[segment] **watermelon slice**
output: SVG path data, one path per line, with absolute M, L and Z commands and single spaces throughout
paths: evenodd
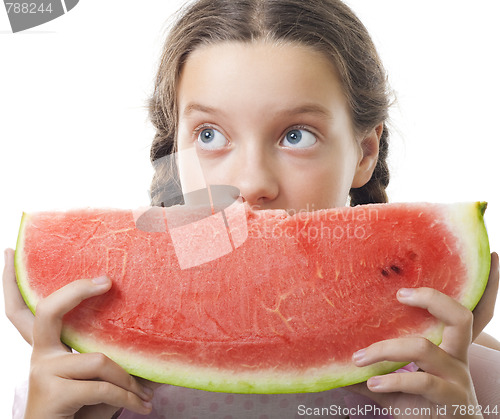
M 19 287 L 28 306 L 34 311 L 39 300 L 73 280 L 108 275 L 114 283 L 109 293 L 85 301 L 65 316 L 62 341 L 81 352 L 102 351 L 131 373 L 153 381 L 213 391 L 253 393 L 315 392 L 364 381 L 371 376 L 395 370 L 403 364 L 384 362 L 360 368 L 351 363 L 352 353 L 382 339 L 419 335 L 439 344 L 443 327 L 425 310 L 400 304 L 395 297 L 398 288 L 427 286 L 441 290 L 472 310 L 482 296 L 488 277 L 490 258 L 488 241 L 483 219 L 486 203 L 468 203 L 448 205 L 425 204 L 380 204 L 290 214 L 283 210 L 252 211 L 246 204 L 234 205 L 217 212 L 195 207 L 152 208 L 140 211 L 91 209 L 23 214 L 15 260 Z

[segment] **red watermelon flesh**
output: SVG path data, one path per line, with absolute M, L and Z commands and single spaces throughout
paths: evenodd
M 73 280 L 108 275 L 113 281 L 112 289 L 105 295 L 86 300 L 65 317 L 62 340 L 81 352 L 102 351 L 131 373 L 155 381 L 214 391 L 260 393 L 319 391 L 366 380 L 369 376 L 394 370 L 402 365 L 386 362 L 363 368 L 355 367 L 351 361 L 353 352 L 380 340 L 402 336 L 422 335 L 437 343 L 441 340 L 442 326 L 425 310 L 403 305 L 396 300 L 396 291 L 402 287 L 433 287 L 451 296 L 472 310 L 483 292 L 489 272 L 489 246 L 483 219 L 485 203 L 447 204 L 383 204 L 324 210 L 290 215 L 282 210 L 253 211 L 247 206 L 234 206 L 203 218 L 207 209 L 180 207 L 151 209 L 145 225 L 139 226 L 136 210 L 92 209 L 24 214 L 16 252 L 16 269 L 20 289 L 29 307 L 34 311 L 38 301 Z

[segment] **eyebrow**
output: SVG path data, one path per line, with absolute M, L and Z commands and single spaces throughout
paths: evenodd
M 197 103 L 191 102 L 184 108 L 183 113 L 184 116 L 188 116 L 196 111 L 209 114 L 222 114 L 224 113 L 220 111 L 215 108 Z
M 333 114 L 325 107 L 321 105 L 312 103 L 308 103 L 297 106 L 290 109 L 283 109 L 276 112 L 274 116 L 278 117 L 289 116 L 293 116 L 305 114 L 312 114 L 327 119 L 331 119 Z M 184 108 L 183 113 L 184 116 L 188 116 L 196 111 L 198 112 L 215 115 L 224 115 L 223 111 L 213 107 L 194 102 L 191 102 Z
M 285 109 L 277 112 L 276 116 L 282 116 L 293 115 L 291 116 L 306 114 L 311 114 L 316 115 L 323 118 L 331 119 L 332 115 L 330 111 L 325 107 L 321 105 L 312 103 L 310 104 L 306 104 L 300 105 L 291 109 Z

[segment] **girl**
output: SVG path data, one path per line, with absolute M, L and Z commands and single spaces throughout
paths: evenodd
M 340 0 L 199 0 L 186 10 L 168 36 L 150 104 L 150 116 L 157 131 L 150 154 L 156 170 L 151 189 L 153 205 L 169 205 L 182 202 L 182 193 L 195 189 L 198 181 L 187 168 L 199 163 L 205 183 L 237 186 L 243 200 L 256 209 L 284 209 L 293 211 L 388 201 L 385 192 L 389 177 L 386 161 L 388 142 L 387 117 L 390 100 L 384 71 L 369 35 L 354 14 Z M 130 418 L 136 414 L 164 417 L 223 417 L 229 413 L 237 417 L 274 417 L 305 416 L 308 408 L 352 403 L 353 399 L 345 390 L 327 392 L 317 395 L 263 397 L 216 394 L 147 383 L 132 377 L 102 354 L 70 354 L 60 341 L 61 317 L 84 299 L 104 293 L 112 286 L 108 278 L 75 281 L 39 303 L 35 319 L 25 306 L 15 284 L 12 255 L 7 250 L 4 277 L 7 313 L 26 340 L 34 345 L 25 418 Z M 493 312 L 498 283 L 498 256 L 492 253 L 492 265 L 488 288 L 473 314 L 448 297 L 430 289 L 399 290 L 398 297 L 401 303 L 424 308 L 446 324 L 443 342 L 438 347 L 423 339 L 411 338 L 379 342 L 352 355 L 359 367 L 383 360 L 414 361 L 420 370 L 374 378 L 349 389 L 395 412 L 416 407 L 422 409 L 448 405 L 447 416 L 453 416 L 452 404 L 465 407 L 456 416 L 482 417 L 477 405 L 491 406 L 498 404 L 499 351 L 470 343 L 475 340 L 493 346 L 498 343 L 479 335 Z M 196 161 L 181 158 L 186 150 L 196 150 Z M 488 359 L 488 378 L 478 360 Z M 179 159 L 168 158 L 178 152 Z

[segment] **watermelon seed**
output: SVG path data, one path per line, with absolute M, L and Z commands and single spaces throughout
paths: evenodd
M 382 270 L 381 272 L 384 277 L 388 277 L 389 276 L 389 272 L 387 270 L 383 269 Z
M 415 252 L 411 251 L 409 251 L 408 254 L 409 259 L 413 261 L 414 260 L 417 258 L 417 254 Z
M 391 268 L 391 270 L 395 272 L 396 274 L 400 274 L 401 273 L 401 269 L 397 266 L 396 265 L 392 265 Z

